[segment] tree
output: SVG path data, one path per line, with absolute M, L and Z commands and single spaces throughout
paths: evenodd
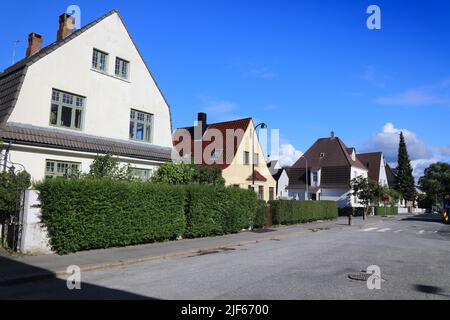
M 439 163 L 432 163 L 429 167 L 425 169 L 424 174 L 419 180 L 419 185 L 422 191 L 426 192 L 426 197 L 422 197 L 421 200 L 422 206 L 430 207 L 433 205 L 441 206 L 446 196 L 450 195 L 450 163 L 437 162 Z
M 222 172 L 220 169 L 213 167 L 199 166 L 195 166 L 194 164 L 193 169 L 193 173 L 192 182 L 200 184 L 206 184 L 218 186 L 223 186 L 225 185 L 225 181 L 223 177 L 222 176 Z
M 106 178 L 106 179 L 125 180 L 133 180 L 131 172 L 131 167 L 128 165 L 120 165 L 119 160 L 110 154 L 104 155 L 98 155 L 94 160 L 90 166 L 90 170 L 86 177 L 91 178 L 97 178 L 101 179 Z
M 395 182 L 395 188 L 401 195 L 405 200 L 410 201 L 414 201 L 416 197 L 416 193 L 414 181 L 414 178 L 412 174 L 412 169 L 404 137 L 401 131 L 400 136 L 398 155 L 398 159 L 397 172 Z
M 365 221 L 371 203 L 377 201 L 381 198 L 382 192 L 380 185 L 376 182 L 368 179 L 362 176 L 357 177 L 352 179 L 350 183 L 352 190 L 352 195 L 356 198 L 358 202 L 364 205 L 364 213 L 363 218 Z
M 169 162 L 161 165 L 157 170 L 152 176 L 151 181 L 155 183 L 174 184 L 187 184 L 192 182 L 193 170 L 192 166 L 184 163 L 175 163 Z

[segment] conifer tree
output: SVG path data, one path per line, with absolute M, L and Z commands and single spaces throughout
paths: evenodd
M 412 169 L 404 137 L 401 131 L 398 153 L 398 162 L 396 176 L 395 184 L 395 188 L 402 196 L 405 200 L 410 201 L 414 201 L 416 196 L 415 184 L 412 172 Z

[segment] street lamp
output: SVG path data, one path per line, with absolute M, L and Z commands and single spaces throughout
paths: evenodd
M 252 185 L 254 189 L 255 187 L 255 150 L 254 152 L 255 144 L 255 136 L 256 130 L 260 125 L 261 129 L 265 129 L 267 128 L 267 124 L 263 123 L 259 123 L 256 127 L 255 125 L 254 131 L 252 137 Z
M 304 158 L 305 160 L 305 171 L 306 183 L 306 187 L 305 200 L 309 200 L 309 196 L 308 181 L 309 183 L 308 178 L 308 163 L 307 158 L 303 155 L 301 155 L 300 158 Z

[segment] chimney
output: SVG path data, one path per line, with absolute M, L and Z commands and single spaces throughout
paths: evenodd
M 63 40 L 73 32 L 74 28 L 75 21 L 75 17 L 72 16 L 66 13 L 65 13 L 59 16 L 59 28 L 57 34 L 57 41 Z
M 26 58 L 30 57 L 31 56 L 40 51 L 43 39 L 41 35 L 34 33 L 30 33 L 28 37 L 28 47 L 26 51 Z
M 331 131 L 330 136 L 331 138 L 335 138 L 335 132 L 333 131 Z
M 201 130 L 202 136 L 203 136 L 206 130 L 207 122 L 207 114 L 202 112 L 199 112 L 198 115 L 198 125 L 201 125 Z

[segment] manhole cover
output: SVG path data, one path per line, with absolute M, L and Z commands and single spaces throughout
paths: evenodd
M 364 272 L 358 272 L 360 273 L 356 273 L 348 274 L 348 278 L 353 280 L 362 281 L 367 281 L 371 275 L 371 274 Z

